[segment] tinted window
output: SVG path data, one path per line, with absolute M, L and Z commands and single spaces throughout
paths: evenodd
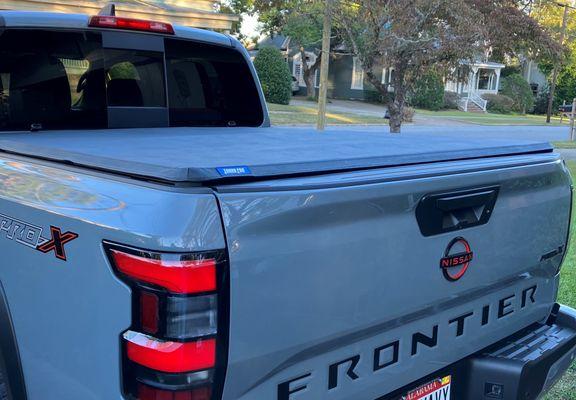
M 235 50 L 223 47 L 178 40 L 167 39 L 165 45 L 170 118 L 171 126 L 260 126 L 264 120 L 258 92 L 249 68 L 242 54 Z
M 32 125 L 46 129 L 60 129 L 84 127 L 89 128 L 106 127 L 104 76 L 102 64 L 99 60 L 101 52 L 101 35 L 90 33 L 73 33 L 42 31 L 9 30 L 0 35 L 0 130 L 30 129 Z
M 163 53 L 123 50 L 113 50 L 105 49 L 107 96 L 109 106 L 134 107 L 166 107 L 165 93 Z

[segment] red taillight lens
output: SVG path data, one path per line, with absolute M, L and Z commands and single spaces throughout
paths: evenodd
M 168 391 L 155 388 L 146 385 L 140 384 L 138 391 L 138 399 L 141 400 L 211 400 L 211 394 L 212 392 L 210 387 L 202 387 L 184 391 Z
M 135 332 L 129 331 L 124 334 L 124 337 L 127 342 L 127 355 L 130 360 L 138 364 L 154 370 L 172 373 L 189 372 L 214 368 L 215 364 L 216 344 L 215 339 L 200 340 L 193 342 L 185 342 L 163 341 Z
M 184 259 L 178 260 L 155 259 L 129 254 L 116 250 L 111 250 L 111 254 L 118 269 L 125 274 L 135 279 L 163 287 L 172 292 L 183 294 L 190 294 L 214 291 L 216 290 L 216 263 L 214 259 L 196 259 L 188 260 Z
M 221 385 L 213 385 L 224 380 L 218 372 L 223 370 L 220 360 L 224 360 L 221 347 L 226 345 L 226 339 L 218 335 L 218 327 L 222 320 L 218 308 L 220 295 L 226 286 L 225 260 L 223 251 L 198 252 L 186 254 L 151 252 L 105 242 L 108 257 L 119 277 L 129 285 L 132 290 L 133 323 L 130 329 L 123 334 L 123 376 L 125 392 L 131 400 L 212 400 L 212 393 L 221 393 Z
M 168 23 L 135 19 L 110 16 L 91 16 L 89 23 L 90 27 L 118 29 L 140 31 L 169 34 L 175 34 L 174 29 L 172 25 Z

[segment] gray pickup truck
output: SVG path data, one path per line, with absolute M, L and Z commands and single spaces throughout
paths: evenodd
M 93 16 L 0 11 L 0 398 L 14 400 L 364 400 L 535 399 L 552 386 L 576 356 L 576 311 L 556 303 L 561 265 L 567 251 L 572 199 L 571 179 L 563 162 L 548 144 L 494 139 L 456 139 L 445 136 L 396 136 L 358 128 L 321 133 L 301 128 L 271 128 L 262 92 L 247 52 L 235 39 L 212 32 L 106 15 Z

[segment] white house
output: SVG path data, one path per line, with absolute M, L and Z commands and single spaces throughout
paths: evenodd
M 445 90 L 455 92 L 460 96 L 459 107 L 465 111 L 486 111 L 487 101 L 483 99 L 482 95 L 487 94 L 498 94 L 500 85 L 500 80 L 501 72 L 505 65 L 493 62 L 476 62 L 472 63 L 463 63 L 462 67 L 457 71 L 454 78 L 447 80 Z

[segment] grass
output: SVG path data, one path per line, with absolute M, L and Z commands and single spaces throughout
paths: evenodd
M 317 118 L 317 105 L 311 102 L 310 106 L 294 106 L 288 105 L 268 104 L 272 125 L 305 125 L 316 124 Z M 327 112 L 327 124 L 347 125 L 351 124 L 364 125 L 387 125 L 387 121 L 383 118 L 367 116 L 351 113 Z
M 434 111 L 422 110 L 418 109 L 417 114 L 431 118 L 438 118 L 467 123 L 471 124 L 488 125 L 546 125 L 546 117 L 539 115 L 504 114 L 478 113 L 469 113 L 456 110 Z M 550 125 L 555 126 L 566 125 L 569 123 L 565 117 L 561 124 L 560 117 L 553 117 Z
M 576 141 L 560 141 L 558 142 L 552 142 L 552 144 L 555 148 L 560 149 L 576 149 Z
M 561 303 L 576 308 L 576 229 L 575 225 L 576 221 L 576 213 L 573 213 L 571 226 L 572 232 L 570 247 L 569 252 L 564 262 L 562 270 L 561 281 L 558 300 Z M 571 367 L 563 378 L 552 389 L 545 398 L 545 400 L 576 400 L 576 363 Z M 567 162 L 573 178 L 574 183 L 576 183 L 576 162 Z M 576 207 L 576 198 L 575 203 L 574 207 Z
M 433 111 L 423 110 L 416 110 L 416 115 L 429 119 L 436 119 L 454 121 L 475 125 L 490 125 L 494 126 L 511 125 L 522 126 L 547 125 L 545 121 L 545 116 L 535 115 L 527 115 L 513 114 L 507 115 L 484 113 L 468 113 L 456 110 Z M 302 105 L 288 105 L 268 104 L 272 125 L 315 125 L 317 117 L 317 104 L 311 101 L 310 104 Z M 347 125 L 351 124 L 362 125 L 387 125 L 387 120 L 380 117 L 370 116 L 354 113 L 328 111 L 327 116 L 327 123 L 331 125 Z M 560 126 L 561 124 L 559 117 L 553 117 L 551 126 Z M 561 125 L 565 125 L 569 122 L 565 118 Z

